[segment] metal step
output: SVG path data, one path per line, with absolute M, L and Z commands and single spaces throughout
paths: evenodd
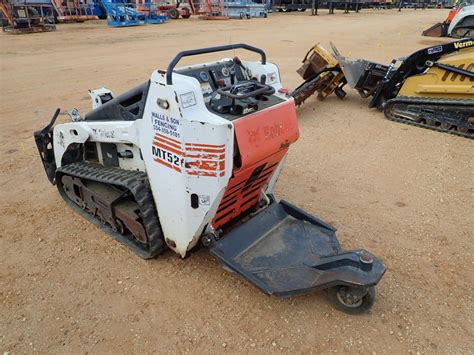
M 376 285 L 385 272 L 385 267 L 381 261 L 365 250 L 343 251 L 335 235 L 335 228 L 285 201 L 273 203 L 267 208 L 214 243 L 210 248 L 210 253 L 232 271 L 245 278 L 266 293 L 279 297 L 289 297 L 310 292 L 316 289 L 326 288 L 341 285 L 364 288 Z

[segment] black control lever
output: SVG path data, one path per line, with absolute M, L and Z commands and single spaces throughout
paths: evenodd
M 261 95 L 271 95 L 275 93 L 275 89 L 270 85 L 262 84 L 256 81 L 250 80 L 252 81 L 242 81 L 237 84 L 231 85 L 218 89 L 217 91 L 220 95 L 228 97 L 234 99 L 244 99 Z M 257 89 L 246 92 L 239 92 L 238 88 L 244 88 L 245 86 L 249 87 L 254 86 Z

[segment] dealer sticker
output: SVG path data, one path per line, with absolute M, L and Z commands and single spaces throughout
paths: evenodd
M 433 47 L 428 49 L 428 53 L 429 55 L 437 53 L 442 52 L 443 48 L 442 46 L 435 46 L 437 47 Z
M 183 108 L 187 108 L 196 105 L 196 99 L 194 93 L 195 92 L 186 92 L 188 93 L 181 94 L 180 97 Z

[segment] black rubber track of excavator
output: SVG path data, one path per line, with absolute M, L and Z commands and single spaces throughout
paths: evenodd
M 141 257 L 145 259 L 153 258 L 163 252 L 166 248 L 153 197 L 146 174 L 142 172 L 126 170 L 112 167 L 106 167 L 101 165 L 84 162 L 75 162 L 59 168 L 56 174 L 56 180 L 59 192 L 66 202 L 81 215 L 98 226 L 109 234 L 115 239 L 124 244 Z M 144 245 L 115 231 L 108 225 L 101 222 L 85 211 L 79 206 L 68 198 L 62 188 L 61 177 L 67 175 L 80 178 L 82 180 L 89 180 L 101 183 L 115 185 L 126 189 L 131 192 L 140 209 L 140 213 L 148 239 L 148 245 Z
M 454 126 L 449 129 L 445 129 L 439 126 L 434 126 L 421 122 L 417 122 L 404 118 L 392 116 L 389 112 L 390 106 L 398 103 L 409 104 L 417 104 L 421 105 L 425 104 L 432 105 L 436 105 L 442 107 L 471 107 L 474 116 L 474 100 L 460 100 L 440 99 L 422 98 L 418 98 L 399 96 L 387 102 L 384 109 L 385 117 L 389 120 L 414 126 L 425 128 L 436 131 L 446 133 L 471 139 L 474 139 L 474 133 L 465 133 L 456 131 Z

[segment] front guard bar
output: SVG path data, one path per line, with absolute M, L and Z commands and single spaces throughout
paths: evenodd
M 49 124 L 41 130 L 34 132 L 34 137 L 45 171 L 48 178 L 50 182 L 54 185 L 55 183 L 56 165 L 54 153 L 52 129 L 56 120 L 60 113 L 59 107 L 55 112 Z

